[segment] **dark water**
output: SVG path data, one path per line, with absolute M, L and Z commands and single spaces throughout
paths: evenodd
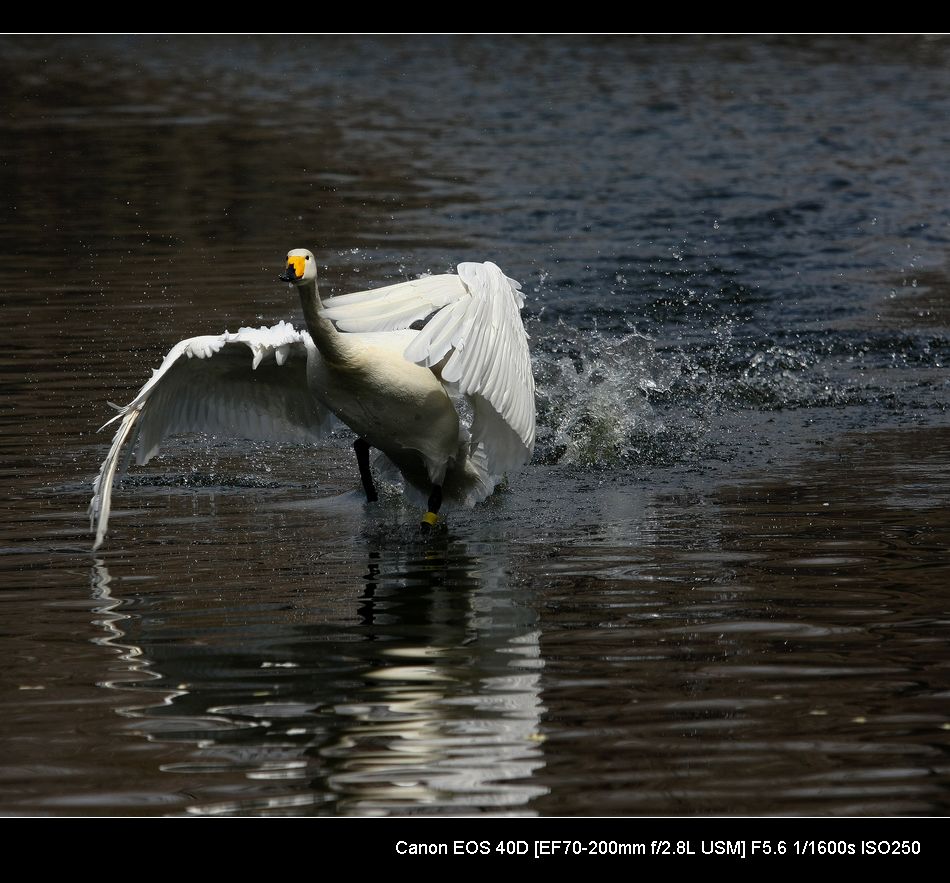
M 0 286 L 8 335 L 0 355 L 3 462 L 0 812 L 23 814 L 944 814 L 950 804 L 950 391 L 946 366 L 950 356 L 950 40 L 923 38 L 5 38 L 0 41 Z M 126 401 L 179 338 L 300 316 L 294 298 L 275 278 L 289 247 L 315 248 L 331 291 L 368 287 L 487 258 L 524 282 L 539 394 L 539 443 L 534 462 L 482 507 L 456 514 L 430 543 L 418 541 L 415 512 L 393 491 L 374 512 L 360 504 L 347 438 L 320 450 L 184 438 L 122 484 L 107 545 L 93 558 L 84 515 L 92 478 L 107 448 L 107 400 Z

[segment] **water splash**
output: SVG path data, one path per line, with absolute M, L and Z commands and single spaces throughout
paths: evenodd
M 638 333 L 612 338 L 596 331 L 582 332 L 560 323 L 552 333 L 535 336 L 534 364 L 537 383 L 538 437 L 536 458 L 543 463 L 560 463 L 591 467 L 603 467 L 641 461 L 646 443 L 665 434 L 666 424 L 651 404 L 651 395 L 669 389 L 672 381 L 670 365 L 657 357 L 652 340 Z
M 629 468 L 697 462 L 709 455 L 709 446 L 725 442 L 714 431 L 730 417 L 733 423 L 747 413 L 869 405 L 886 406 L 898 393 L 889 386 L 884 364 L 864 339 L 851 341 L 819 335 L 780 338 L 754 333 L 727 320 L 709 329 L 701 342 L 672 341 L 663 345 L 641 333 L 613 335 L 596 330 L 581 331 L 560 321 L 552 329 L 532 329 L 533 362 L 537 384 L 538 430 L 535 462 L 593 468 Z M 901 341 L 903 353 L 919 350 L 919 342 Z M 893 362 L 894 345 L 884 353 Z

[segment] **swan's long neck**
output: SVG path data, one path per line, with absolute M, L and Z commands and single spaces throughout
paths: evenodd
M 346 364 L 352 360 L 352 343 L 346 340 L 347 335 L 340 333 L 329 319 L 322 318 L 319 314 L 322 307 L 316 280 L 300 284 L 298 288 L 306 324 L 310 334 L 320 352 L 327 361 L 338 364 Z

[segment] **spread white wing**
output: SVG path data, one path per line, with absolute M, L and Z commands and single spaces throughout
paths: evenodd
M 432 367 L 442 362 L 441 377 L 446 383 L 457 383 L 459 392 L 470 397 L 474 411 L 472 430 L 472 448 L 482 445 L 491 472 L 499 475 L 529 460 L 535 441 L 535 388 L 526 334 L 519 314 L 524 302 L 519 283 L 507 277 L 493 262 L 458 264 L 458 275 L 435 275 L 379 289 L 340 296 L 327 301 L 321 315 L 334 321 L 342 332 L 387 331 L 406 328 L 431 316 L 403 353 L 409 361 Z
M 308 349 L 314 349 L 313 357 L 319 358 L 307 333 L 297 331 L 292 325 L 281 322 L 271 328 L 242 328 L 236 333 L 191 338 L 177 343 L 141 390 L 109 423 L 120 421 L 112 445 L 96 479 L 89 508 L 91 529 L 96 531 L 94 550 L 101 545 L 106 531 L 111 505 L 111 492 L 123 447 L 129 442 L 127 462 L 133 452 L 141 465 L 157 453 L 163 438 L 186 431 L 267 441 L 306 442 L 319 439 L 332 428 L 333 417 L 308 391 L 306 368 Z

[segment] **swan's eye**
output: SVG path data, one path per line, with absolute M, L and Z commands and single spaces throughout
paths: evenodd
M 306 256 L 306 260 L 308 261 L 310 260 L 310 256 L 308 256 L 310 255 Z

